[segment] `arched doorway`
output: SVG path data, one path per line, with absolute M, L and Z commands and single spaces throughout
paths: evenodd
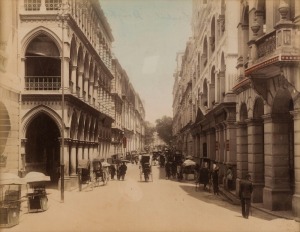
M 54 121 L 48 115 L 44 113 L 40 113 L 31 121 L 27 129 L 26 134 L 27 141 L 26 146 L 26 172 L 35 171 L 42 172 L 50 177 L 52 183 L 57 183 L 60 176 L 59 172 L 60 162 L 60 141 L 59 143 L 60 132 L 58 127 Z

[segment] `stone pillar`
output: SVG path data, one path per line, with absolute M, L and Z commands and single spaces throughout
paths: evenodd
M 297 221 L 300 221 L 300 111 L 299 109 L 292 112 L 294 119 L 294 163 L 295 183 L 295 188 L 294 193 L 292 199 L 292 207 L 293 213 L 296 218 Z
M 71 78 L 70 89 L 72 94 L 76 93 L 76 76 L 77 66 L 72 65 L 71 70 Z
M 64 139 L 64 147 L 62 147 L 62 140 L 63 139 L 59 138 L 61 149 L 61 153 L 63 149 L 63 154 L 64 172 L 64 190 L 69 191 L 71 188 L 71 183 L 69 173 L 69 151 L 70 153 L 69 146 L 69 141 L 71 141 L 67 138 Z M 58 182 L 58 188 L 60 191 L 61 187 L 61 175 Z M 61 156 L 60 159 L 60 163 L 61 165 L 62 158 Z M 62 153 L 59 155 L 62 156 Z
M 20 176 L 23 177 L 24 177 L 24 176 L 26 172 L 26 144 L 28 140 L 26 139 L 28 138 L 22 138 L 21 141 L 21 147 L 20 151 L 21 157 L 21 161 Z
M 77 142 L 78 142 L 77 140 L 73 140 L 71 146 L 70 164 L 71 165 L 70 168 L 70 174 L 71 176 L 76 175 L 76 163 L 77 147 Z
M 216 161 L 220 161 L 221 157 L 220 142 L 221 144 L 221 130 L 220 126 L 217 126 L 216 129 Z
M 78 150 L 77 157 L 78 155 L 78 160 L 80 160 L 84 159 L 83 150 L 83 142 L 82 141 L 78 141 Z
M 263 115 L 264 123 L 264 141 L 265 163 L 265 186 L 263 190 L 263 202 L 265 207 L 270 210 L 291 210 L 291 196 L 289 174 L 289 159 L 288 155 L 289 145 L 288 131 L 289 129 L 287 119 L 281 116 L 277 117 L 274 115 Z
M 247 124 L 242 122 L 238 122 L 240 123 L 237 123 L 237 134 L 236 138 L 237 142 L 237 177 L 236 181 L 237 191 L 237 197 L 239 194 L 239 188 L 241 179 L 243 179 L 247 173 L 248 171 L 248 150 L 247 131 Z
M 300 21 L 300 1 L 295 1 L 295 17 L 294 21 L 299 27 Z
M 227 164 L 235 166 L 236 165 L 237 155 L 237 132 L 235 123 L 233 123 L 227 122 L 226 129 L 225 134 L 226 132 L 226 136 L 225 147 L 224 146 L 226 156 L 225 160 Z
M 263 202 L 263 198 L 264 176 L 264 149 L 263 138 L 264 134 L 262 120 L 252 119 L 247 119 L 248 129 L 248 167 L 253 183 L 254 188 L 252 196 L 252 202 L 256 203 Z
M 89 77 L 85 75 L 83 76 L 84 78 L 84 87 L 83 92 L 84 92 L 83 96 L 83 100 L 86 101 L 88 101 L 88 93 L 89 81 Z
M 213 160 L 217 159 L 216 158 L 216 135 L 214 130 L 209 130 L 207 134 L 208 141 L 207 142 L 208 153 L 208 157 L 212 159 Z
M 78 71 L 78 80 L 76 88 L 76 92 L 78 97 L 81 98 L 83 97 L 83 88 L 82 83 L 83 73 L 82 71 Z

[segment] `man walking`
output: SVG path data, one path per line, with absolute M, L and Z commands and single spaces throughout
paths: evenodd
M 253 190 L 253 186 L 251 181 L 251 177 L 249 173 L 245 176 L 245 180 L 242 180 L 240 184 L 239 195 L 239 196 L 241 200 L 242 210 L 242 214 L 244 218 L 248 219 L 249 215 L 249 212 L 251 204 L 251 195 Z

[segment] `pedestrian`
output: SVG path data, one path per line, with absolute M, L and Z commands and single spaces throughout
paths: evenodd
M 251 205 L 251 195 L 253 190 L 253 186 L 251 181 L 251 177 L 250 174 L 246 174 L 245 179 L 241 181 L 239 191 L 239 196 L 241 201 L 242 209 L 242 214 L 244 218 L 248 219 Z
M 201 168 L 200 173 L 200 177 L 201 181 L 204 185 L 203 189 L 205 190 L 208 188 L 206 187 L 209 182 L 209 171 L 207 162 L 205 162 L 204 165 L 205 166 Z
M 166 178 L 169 179 L 170 178 L 171 172 L 171 165 L 170 161 L 167 161 L 166 166 L 165 164 Z
M 113 181 L 116 171 L 116 169 L 114 164 L 113 163 L 110 167 L 111 180 L 112 179 Z
M 233 182 L 233 175 L 232 168 L 230 167 L 228 167 L 226 174 L 226 179 L 227 185 L 226 183 L 227 188 L 229 191 L 232 190 Z
M 219 195 L 219 169 L 218 165 L 214 164 L 213 165 L 212 177 L 213 189 L 214 195 Z
M 122 180 L 124 180 L 126 174 L 127 168 L 126 164 L 125 163 L 124 161 L 119 168 L 120 178 Z

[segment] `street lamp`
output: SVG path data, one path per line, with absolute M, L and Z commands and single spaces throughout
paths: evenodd
M 64 202 L 64 129 L 65 131 L 64 122 L 64 106 L 65 102 L 64 97 L 64 35 L 65 21 L 68 19 L 69 15 L 69 11 L 70 5 L 67 3 L 62 3 L 60 6 L 57 18 L 61 20 L 62 36 L 62 50 L 61 55 L 62 53 L 61 66 L 61 78 L 62 98 L 62 102 L 61 100 L 62 108 L 62 126 L 61 145 L 61 154 L 60 161 L 61 187 L 60 185 L 61 193 L 61 202 Z

